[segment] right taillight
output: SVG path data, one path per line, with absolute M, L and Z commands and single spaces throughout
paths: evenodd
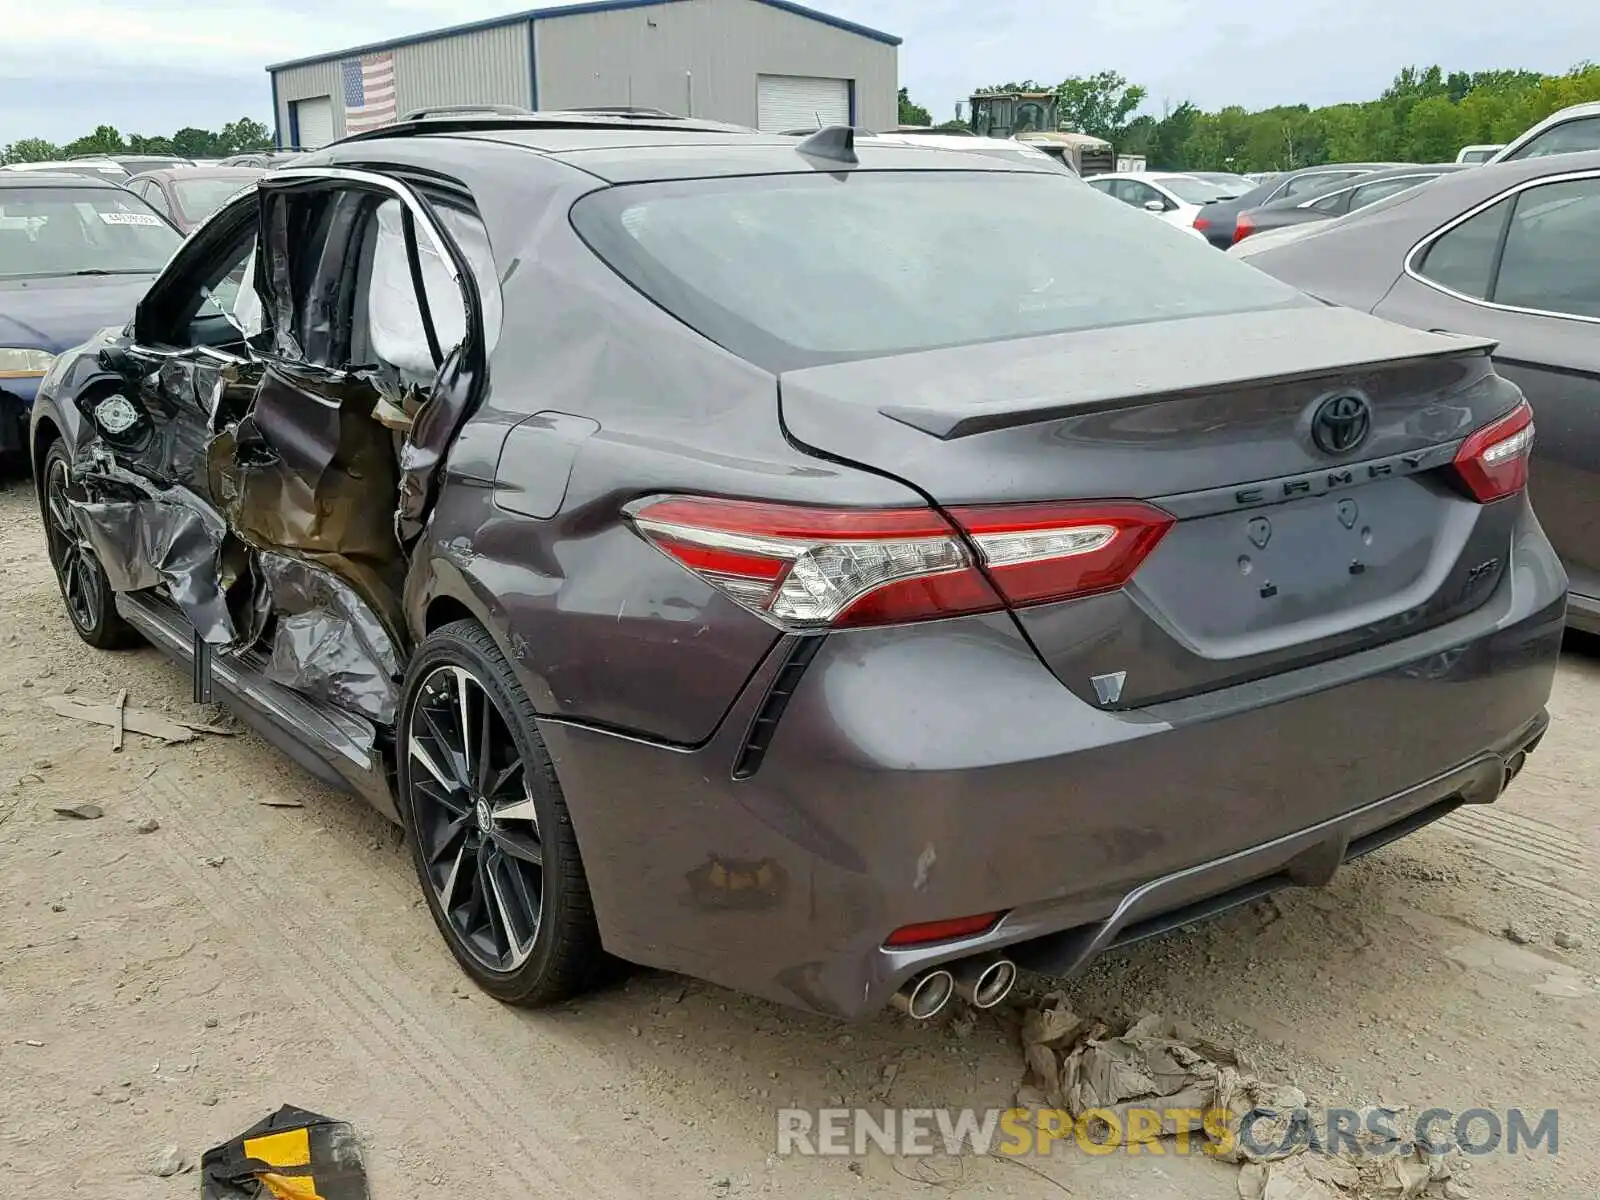
M 1232 244 L 1236 244 L 1254 232 L 1255 228 L 1252 220 L 1242 213 L 1237 219 L 1232 237 Z
M 651 498 L 627 509 L 633 526 L 648 542 L 742 606 L 786 630 L 897 624 L 1074 598 L 1122 587 L 1175 521 L 1170 514 L 1135 501 L 1036 503 L 957 507 L 949 512 L 960 529 L 932 508 L 841 509 L 693 496 Z
M 1476 500 L 1487 503 L 1515 494 L 1526 487 L 1534 430 L 1531 408 L 1524 399 L 1508 414 L 1478 429 L 1464 440 L 1454 460 L 1455 469 Z

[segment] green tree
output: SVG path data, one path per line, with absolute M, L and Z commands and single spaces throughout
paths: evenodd
M 1116 71 L 1103 71 L 1091 76 L 1068 77 L 1055 87 L 1060 120 L 1064 127 L 1116 142 L 1147 95 L 1146 88 L 1130 83 Z
M 144 136 L 131 133 L 128 137 L 128 152 L 134 154 L 168 155 L 174 153 L 171 138 L 162 136 Z
M 1158 164 L 1167 169 L 1181 170 L 1189 166 L 1186 144 L 1193 133 L 1199 110 L 1187 100 L 1164 114 L 1156 126 L 1153 148 L 1147 156 L 1150 163 Z
M 80 155 L 123 153 L 127 151 L 127 145 L 119 131 L 115 127 L 108 125 L 100 125 L 89 135 L 77 139 L 63 147 L 63 155 L 68 158 Z
M 62 151 L 60 147 L 46 140 L 38 138 L 25 138 L 4 147 L 0 154 L 0 163 L 21 163 L 51 161 L 62 157 Z
M 1406 159 L 1419 162 L 1452 162 L 1460 148 L 1471 140 L 1466 132 L 1467 124 L 1459 104 L 1452 102 L 1447 95 L 1440 94 L 1421 100 L 1412 107 L 1406 119 L 1403 145 Z
M 172 138 L 172 146 L 175 154 L 188 158 L 206 158 L 224 156 L 228 151 L 219 152 L 218 148 L 220 139 L 217 134 L 211 131 L 190 127 L 186 127 L 177 131 Z
M 242 117 L 225 125 L 218 136 L 218 152 L 220 156 L 237 153 L 270 149 L 273 144 L 272 133 L 265 124 L 247 117 Z M 901 91 L 903 105 L 905 91 Z
M 931 113 L 925 108 L 912 101 L 909 97 L 907 88 L 901 87 L 898 93 L 898 123 L 904 125 L 931 126 L 933 123 Z

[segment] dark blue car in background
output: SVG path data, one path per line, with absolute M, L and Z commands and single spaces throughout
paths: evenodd
M 102 328 L 127 324 L 148 285 L 181 242 L 181 235 L 141 198 L 112 182 L 84 176 L 38 172 L 0 173 L 0 463 L 25 457 L 28 413 L 39 384 L 58 354 L 87 340 Z

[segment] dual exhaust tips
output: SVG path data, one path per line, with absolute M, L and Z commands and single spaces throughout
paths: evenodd
M 1010 992 L 1017 979 L 1017 967 L 1008 959 L 996 957 L 963 960 L 948 968 L 938 967 L 913 977 L 893 996 L 892 1005 L 916 1020 L 928 1020 L 942 1011 L 953 997 L 959 997 L 975 1008 L 988 1009 L 1000 1004 Z

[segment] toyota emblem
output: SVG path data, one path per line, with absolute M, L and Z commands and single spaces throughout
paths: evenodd
M 1312 437 L 1318 448 L 1327 454 L 1340 455 L 1350 453 L 1365 442 L 1371 430 L 1371 411 L 1368 402 L 1361 396 L 1351 393 L 1343 393 L 1326 398 L 1315 410 L 1311 423 Z

